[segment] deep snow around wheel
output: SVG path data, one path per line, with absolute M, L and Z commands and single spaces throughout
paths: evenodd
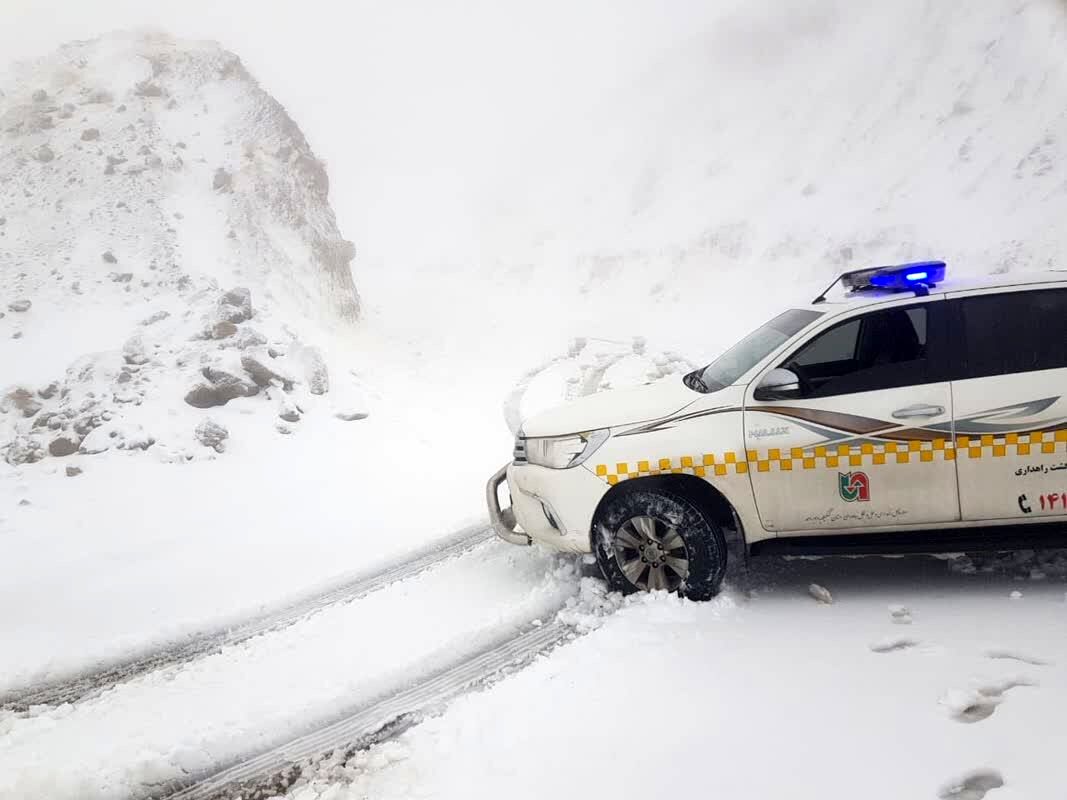
M 11 23 L 0 27 L 0 53 L 31 59 L 0 78 L 0 696 L 255 616 L 344 576 L 393 562 L 484 517 L 483 483 L 508 457 L 521 418 L 559 401 L 608 388 L 672 379 L 702 363 L 786 304 L 809 300 L 845 267 L 943 257 L 954 275 L 1055 268 L 1066 249 L 1067 10 L 1059 0 L 654 3 L 612 2 L 345 4 L 93 3 L 78 7 L 12 0 Z M 145 798 L 160 784 L 302 733 L 377 692 L 399 687 L 576 596 L 564 617 L 589 635 L 389 742 L 308 771 L 289 793 L 296 798 L 630 796 L 1055 798 L 1065 713 L 1065 581 L 1059 562 L 1036 559 L 990 573 L 923 559 L 771 563 L 706 606 L 662 596 L 621 600 L 553 555 L 493 545 L 427 576 L 182 667 L 148 674 L 76 704 L 0 713 L 0 798 Z

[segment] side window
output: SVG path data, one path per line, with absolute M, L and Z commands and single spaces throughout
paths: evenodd
M 965 378 L 982 377 L 1067 367 L 1067 289 L 1053 289 L 977 296 L 960 300 L 965 350 Z
M 904 308 L 898 307 L 874 312 L 845 321 L 820 334 L 791 356 L 783 365 L 795 371 L 801 378 L 803 397 L 824 397 L 926 383 L 936 379 L 927 356 L 928 304 Z

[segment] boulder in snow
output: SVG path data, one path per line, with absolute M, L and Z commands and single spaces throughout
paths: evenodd
M 236 334 L 238 329 L 234 323 L 227 320 L 223 320 L 216 323 L 212 328 L 210 334 L 210 338 L 217 340 L 228 338 Z
M 223 370 L 212 367 L 205 367 L 202 373 L 209 383 L 199 383 L 185 396 L 185 402 L 197 408 L 208 408 L 224 405 L 231 400 L 241 397 L 253 396 L 259 392 L 259 387 L 237 376 Z
M 214 174 L 212 187 L 215 192 L 232 192 L 232 183 L 233 181 L 232 174 L 224 168 L 219 167 Z
M 253 310 L 250 290 L 243 287 L 237 287 L 226 292 L 218 301 L 218 309 L 219 319 L 235 323 L 239 323 L 252 318 Z
M 8 309 L 13 312 L 20 313 L 28 311 L 32 307 L 32 302 L 27 299 L 19 299 L 8 304 Z
M 301 411 L 289 397 L 282 395 L 280 398 L 278 416 L 283 420 L 287 422 L 298 422 L 301 418 Z
M 225 447 L 225 442 L 229 436 L 228 430 L 222 425 L 209 418 L 200 422 L 195 429 L 195 436 L 198 442 L 205 446 L 214 449 L 217 453 L 222 453 Z
M 78 451 L 80 444 L 80 440 L 77 436 L 65 435 L 61 435 L 52 440 L 48 446 L 49 453 L 55 457 L 63 457 L 71 455 Z
M 40 461 L 45 455 L 45 451 L 40 441 L 32 436 L 24 435 L 17 437 L 9 444 L 5 453 L 5 461 L 14 466 Z
M 34 397 L 33 393 L 22 387 L 16 387 L 6 394 L 0 404 L 0 411 L 6 412 L 15 411 L 27 418 L 33 416 L 39 412 L 42 407 L 41 403 Z
M 250 376 L 255 384 L 260 387 L 267 387 L 275 383 L 283 387 L 284 391 L 290 391 L 294 383 L 293 379 L 271 368 L 262 357 L 251 354 L 241 355 L 241 364 L 246 373 Z
M 147 363 L 149 359 L 145 349 L 144 341 L 140 335 L 135 335 L 126 341 L 123 347 L 123 357 L 126 363 L 130 365 L 141 365 Z

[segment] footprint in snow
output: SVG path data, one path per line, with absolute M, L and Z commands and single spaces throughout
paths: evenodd
M 948 783 L 939 790 L 938 797 L 942 800 L 982 800 L 990 790 L 1003 787 L 1005 783 L 1002 775 L 999 771 L 991 769 L 978 769 Z
M 911 612 L 907 607 L 899 605 L 890 605 L 888 608 L 890 615 L 891 622 L 895 624 L 912 624 L 912 619 Z
M 918 645 L 919 641 L 908 638 L 886 638 L 870 644 L 870 648 L 873 652 L 880 653 L 886 653 L 909 649 Z
M 951 689 L 945 693 L 940 702 L 949 712 L 954 719 L 960 722 L 970 724 L 986 719 L 992 715 L 998 705 L 1003 702 L 1006 691 L 1019 686 L 1033 686 L 1037 683 L 1027 678 L 1016 678 L 972 689 Z
M 1039 658 L 1034 657 L 1011 650 L 1001 649 L 990 649 L 985 654 L 988 658 L 995 659 L 1013 660 L 1036 666 L 1051 666 L 1052 662 Z

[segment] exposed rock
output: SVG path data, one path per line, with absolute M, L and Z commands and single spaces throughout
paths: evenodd
M 80 137 L 82 141 L 97 141 L 100 137 L 100 131 L 95 128 L 88 128 L 83 130 Z
M 275 427 L 276 431 L 281 434 L 286 435 L 292 434 L 293 430 L 287 425 L 283 423 L 277 423 Z
M 170 317 L 170 312 L 163 310 L 159 310 L 140 322 L 144 326 L 148 326 L 166 319 Z
M 251 319 L 253 312 L 250 289 L 242 287 L 237 287 L 225 293 L 218 301 L 219 318 L 236 324 Z
M 58 457 L 63 457 L 71 455 L 78 451 L 80 444 L 80 439 L 66 435 L 62 435 L 52 440 L 48 446 L 49 453 L 53 456 Z
M 110 281 L 118 283 L 128 283 L 132 280 L 133 274 L 132 272 L 125 272 L 123 273 L 113 272 L 109 274 Z
M 339 411 L 334 415 L 339 419 L 346 421 L 359 421 L 368 418 L 369 414 L 364 412 L 344 411 Z
M 46 144 L 39 147 L 34 154 L 34 158 L 41 163 L 47 163 L 52 161 L 55 157 L 53 150 Z
M 113 439 L 117 439 L 117 445 L 118 449 L 130 450 L 146 450 L 155 444 L 155 438 L 150 435 L 139 425 L 127 426 L 121 429 L 112 429 L 110 435 Z
M 216 387 L 206 383 L 199 383 L 192 388 L 185 396 L 184 401 L 191 406 L 198 408 L 209 408 L 223 405 L 234 397 L 228 396 Z
M 264 364 L 262 359 L 253 355 L 246 354 L 241 356 L 241 366 L 248 374 L 256 385 L 260 387 L 266 387 L 274 383 L 281 386 L 285 391 L 289 391 L 293 388 L 294 382 L 291 378 L 281 374 Z
M 82 437 L 86 436 L 94 430 L 102 425 L 104 421 L 99 414 L 88 413 L 77 418 L 72 425 L 73 430 Z
M 38 390 L 38 395 L 43 399 L 50 399 L 58 393 L 59 389 L 59 384 L 57 381 L 53 381 L 46 386 Z
M 8 304 L 8 309 L 13 312 L 19 313 L 28 311 L 32 306 L 32 302 L 27 299 L 19 299 Z
M 218 340 L 230 337 L 236 334 L 238 329 L 234 323 L 227 320 L 223 320 L 215 324 L 212 328 L 210 334 L 212 339 Z
M 197 384 L 185 397 L 185 402 L 197 408 L 208 408 L 224 405 L 231 400 L 241 397 L 253 396 L 259 392 L 259 387 L 232 374 L 212 367 L 206 367 L 203 371 L 203 375 L 210 382 Z
M 141 365 L 150 361 L 145 349 L 144 341 L 140 335 L 135 335 L 126 341 L 123 347 L 123 357 L 126 363 L 132 365 Z
M 67 465 L 65 469 L 66 477 L 74 477 L 84 473 L 81 467 L 71 465 Z
M 217 192 L 232 192 L 232 175 L 225 169 L 220 167 L 215 172 L 213 180 L 213 189 Z
M 45 102 L 48 98 L 47 92 L 43 89 L 37 89 L 32 93 L 31 97 L 34 102 L 39 103 Z
M 94 430 L 82 440 L 79 450 L 81 454 L 98 454 L 112 448 L 120 450 L 146 450 L 155 444 L 155 439 L 146 432 L 140 425 L 136 425 L 112 423 L 107 425 L 102 425 Z
M 58 414 L 51 412 L 45 412 L 37 415 L 32 426 L 33 429 L 40 429 L 49 427 L 53 422 L 54 419 L 57 423 L 57 427 L 62 427 L 62 420 Z
M 102 254 L 102 258 L 106 263 L 113 264 L 117 263 L 117 257 L 110 251 L 106 251 Z
M 16 436 L 9 445 L 5 453 L 5 461 L 14 466 L 22 464 L 35 463 L 45 457 L 45 450 L 40 440 L 28 435 Z
M 7 412 L 13 410 L 19 413 L 24 417 L 31 417 L 38 413 L 42 407 L 32 392 L 22 387 L 16 387 L 7 393 L 0 402 L 0 411 Z
M 245 327 L 240 329 L 232 342 L 232 346 L 239 349 L 246 349 L 265 345 L 267 341 L 266 337 L 252 329 Z
M 142 81 L 137 84 L 135 88 L 135 94 L 144 97 L 161 97 L 163 94 L 163 90 L 159 85 L 149 81 Z
M 200 422 L 195 430 L 195 438 L 204 446 L 209 447 L 220 453 L 225 449 L 225 442 L 229 436 L 228 430 L 220 424 L 209 418 Z
M 298 422 L 301 418 L 301 413 L 299 408 L 287 397 L 283 395 L 280 399 L 278 416 L 283 420 L 287 422 Z

